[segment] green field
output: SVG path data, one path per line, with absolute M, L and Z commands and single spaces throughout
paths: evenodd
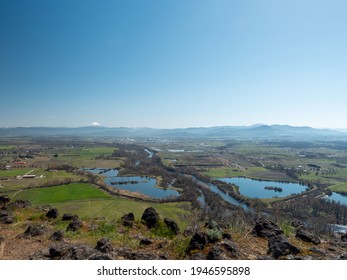
M 343 183 L 337 184 L 329 188 L 332 191 L 343 193 L 347 193 L 347 182 Z
M 286 175 L 286 174 L 261 167 L 256 166 L 253 166 L 249 167 L 243 171 L 239 170 L 239 171 L 234 168 L 226 167 L 222 167 L 212 168 L 208 170 L 209 171 L 202 173 L 205 175 L 214 178 L 237 177 L 246 177 L 254 179 L 273 180 L 292 181 L 294 180 Z
M 169 217 L 180 223 L 180 226 L 185 226 L 184 218 L 182 218 L 182 215 L 190 215 L 190 203 L 185 202 L 165 203 L 155 203 L 138 201 L 126 198 L 118 197 L 113 197 L 113 198 L 88 201 L 79 201 L 59 203 L 52 203 L 51 205 L 57 208 L 62 213 L 72 213 L 84 218 L 95 218 L 106 217 L 109 219 L 117 220 L 125 214 L 133 211 L 136 220 L 140 220 L 143 213 L 146 208 L 151 207 L 155 208 L 162 217 Z
M 180 222 L 181 227 L 186 225 L 181 215 L 189 215 L 190 203 L 185 202 L 161 203 L 143 202 L 121 197 L 114 197 L 101 190 L 96 187 L 89 184 L 79 183 L 52 187 L 33 189 L 17 192 L 11 199 L 20 199 L 29 200 L 35 206 L 48 204 L 58 209 L 60 213 L 72 213 L 84 218 L 95 218 L 106 217 L 110 219 L 118 220 L 121 216 L 132 211 L 135 215 L 136 219 L 140 220 L 142 214 L 145 209 L 149 207 L 153 207 L 159 212 L 162 217 L 169 217 Z
M 0 178 L 15 178 L 17 176 L 21 176 L 27 173 L 33 169 L 31 168 L 19 168 L 19 169 L 1 170 L 0 171 Z
M 9 145 L 9 146 L 0 145 L 0 150 L 3 150 L 12 149 L 16 147 L 14 146 Z
M 99 156 L 110 156 L 117 149 L 113 147 L 99 146 L 96 147 L 80 148 L 70 148 L 62 151 L 58 153 L 58 157 L 52 159 L 52 162 L 59 164 L 68 164 L 80 168 L 80 167 L 93 168 L 114 168 L 119 166 L 122 160 L 113 160 L 95 159 Z
M 236 177 L 239 176 L 246 176 L 246 172 L 245 171 L 237 170 L 232 168 L 226 167 L 215 167 L 217 168 L 212 168 L 202 174 L 214 178 Z
M 70 201 L 83 200 L 100 199 L 111 198 L 111 196 L 99 189 L 89 184 L 81 183 L 76 183 L 74 184 L 64 185 L 52 187 L 32 189 L 18 192 L 12 199 L 22 199 L 29 200 L 33 205 L 37 205 L 58 203 Z

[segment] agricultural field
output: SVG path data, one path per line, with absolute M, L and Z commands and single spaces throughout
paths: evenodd
M 333 186 L 329 188 L 331 191 L 340 192 L 338 193 L 343 193 L 347 194 L 347 182 L 345 183 L 341 183 Z

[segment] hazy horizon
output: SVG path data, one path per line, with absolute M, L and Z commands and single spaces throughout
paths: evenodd
M 43 1 L 2 0 L 0 4 L 0 127 L 81 127 L 97 122 L 106 127 L 130 127 L 175 128 L 251 125 L 261 123 L 336 129 L 347 129 L 347 119 L 345 107 L 347 101 L 347 2 L 340 0 L 322 1 L 274 1 L 270 0 L 252 1 L 230 1 L 226 0 L 208 1 L 181 0 L 173 1 L 109 1 L 77 0 Z
M 245 125 L 239 124 L 241 125 L 222 125 L 208 126 L 204 126 L 170 127 L 163 127 L 143 126 L 139 127 L 121 126 L 123 125 L 117 126 L 106 126 L 101 124 L 95 125 L 91 124 L 87 124 L 80 126 L 63 126 L 65 125 L 59 126 L 38 126 L 34 125 L 30 126 L 17 126 L 9 127 L 11 126 L 4 127 L 0 127 L 2 129 L 28 128 L 66 128 L 70 129 L 88 127 L 113 128 L 119 128 L 142 129 L 164 129 L 162 130 L 169 129 L 167 130 L 174 129 L 185 129 L 198 128 L 229 127 L 241 127 L 264 126 L 276 126 L 276 125 L 280 126 L 303 127 L 307 127 L 315 129 L 341 130 L 346 130 L 347 132 L 347 128 L 341 127 L 337 128 L 323 127 L 316 127 L 305 125 L 300 125 L 280 124 L 276 123 L 272 124 L 258 123 L 254 123 L 256 124 Z

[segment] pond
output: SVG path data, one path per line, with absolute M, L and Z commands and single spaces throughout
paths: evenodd
M 192 178 L 199 184 L 204 187 L 208 187 L 211 191 L 217 194 L 224 200 L 229 203 L 240 207 L 244 209 L 245 210 L 250 210 L 250 208 L 245 204 L 241 202 L 240 202 L 228 194 L 223 192 L 215 185 L 211 183 L 204 182 L 200 180 L 193 176 Z M 200 196 L 198 200 L 203 204 L 201 205 L 205 205 L 205 200 L 204 196 Z
M 178 191 L 171 189 L 161 189 L 156 186 L 156 179 L 148 177 L 136 176 L 118 176 L 118 169 L 108 169 L 96 168 L 94 169 L 82 169 L 85 171 L 104 176 L 104 182 L 109 186 L 116 188 L 133 192 L 138 192 L 153 198 L 161 199 L 171 197 L 175 197 L 179 195 Z
M 332 191 L 332 195 L 331 196 L 327 196 L 324 198 L 335 201 L 336 202 L 338 202 L 342 204 L 347 205 L 347 195 L 341 193 L 333 192 Z
M 270 181 L 263 181 L 246 178 L 240 177 L 234 177 L 230 178 L 221 178 L 217 180 L 219 180 L 228 183 L 234 184 L 238 186 L 240 194 L 252 198 L 264 198 L 283 197 L 303 192 L 307 190 L 307 187 L 296 183 L 290 183 Z

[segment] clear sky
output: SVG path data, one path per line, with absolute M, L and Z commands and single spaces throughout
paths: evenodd
M 145 0 L 114 0 L 110 1 L 70 0 L 0 0 L 0 127 L 29 126 L 84 126 L 96 122 L 106 126 L 116 127 L 120 126 L 165 128 L 203 126 L 248 125 L 259 123 L 274 124 L 306 125 L 316 127 L 347 128 L 347 0 L 292 0 L 288 1 L 266 0 Z

